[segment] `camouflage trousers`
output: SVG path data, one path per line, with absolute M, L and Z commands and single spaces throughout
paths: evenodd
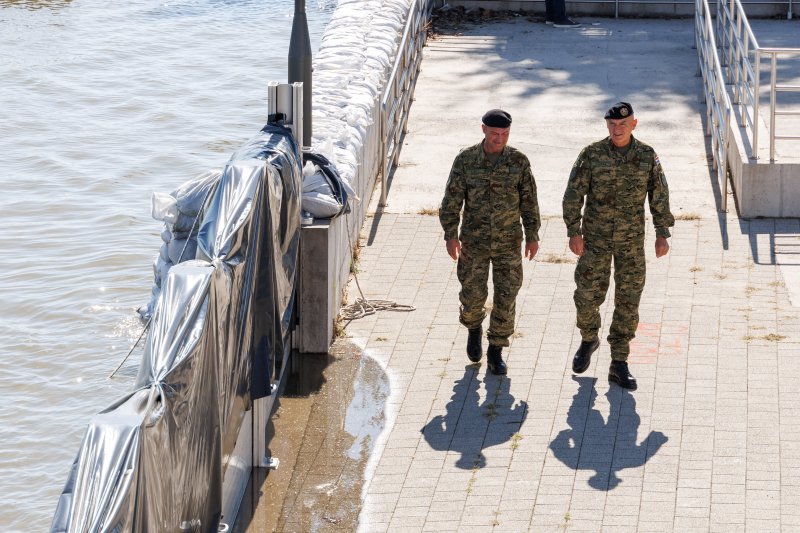
M 574 297 L 577 313 L 577 324 L 583 340 L 593 340 L 597 338 L 601 323 L 599 308 L 604 301 L 609 286 L 611 266 L 613 258 L 615 287 L 614 310 L 608 338 L 612 360 L 626 361 L 630 351 L 629 345 L 637 330 L 639 319 L 638 309 L 645 282 L 646 273 L 643 241 L 636 240 L 632 242 L 614 246 L 612 251 L 600 250 L 587 244 L 583 255 L 579 258 L 575 273 L 576 288 Z
M 487 336 L 490 344 L 501 346 L 509 346 L 509 338 L 514 330 L 516 297 L 522 284 L 523 275 L 520 245 L 510 245 L 507 250 L 500 252 L 474 248 L 462 243 L 462 253 L 458 260 L 457 274 L 462 287 L 459 295 L 460 303 L 460 322 L 469 329 L 480 327 L 486 315 L 485 303 L 488 296 L 488 276 L 491 263 L 494 290 L 490 324 Z

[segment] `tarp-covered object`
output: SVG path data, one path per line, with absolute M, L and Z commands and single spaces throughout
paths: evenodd
M 355 193 L 347 181 L 342 179 L 335 166 L 323 155 L 307 151 L 305 158 L 303 185 L 302 208 L 317 218 L 332 218 L 350 212 L 348 201 L 350 197 L 355 197 Z
M 203 209 L 219 182 L 223 170 L 214 170 L 206 172 L 195 178 L 184 183 L 170 194 L 154 192 L 152 196 L 151 214 L 154 219 L 165 222 L 161 234 L 163 243 L 153 263 L 154 281 L 149 302 L 137 310 L 142 320 L 146 322 L 150 320 L 161 290 L 162 280 L 166 279 L 169 269 L 181 262 L 194 259 L 196 254 L 197 240 Z
M 203 217 L 198 237 L 198 258 L 173 266 L 161 286 L 134 391 L 92 418 L 63 491 L 51 527 L 51 532 L 216 532 L 220 526 L 225 459 L 232 453 L 242 419 L 252 400 L 269 393 L 276 356 L 281 357 L 291 329 L 300 220 L 301 163 L 299 151 L 286 130 L 271 127 L 236 153 L 227 165 Z

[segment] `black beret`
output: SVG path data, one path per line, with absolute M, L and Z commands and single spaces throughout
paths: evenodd
M 633 115 L 634 111 L 630 103 L 624 102 L 617 102 L 610 108 L 608 110 L 605 115 L 604 119 L 623 119 L 629 116 Z
M 511 126 L 512 119 L 510 114 L 500 109 L 491 109 L 484 114 L 482 118 L 482 123 L 488 127 L 507 128 Z

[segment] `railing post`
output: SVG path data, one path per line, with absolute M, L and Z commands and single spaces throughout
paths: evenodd
M 722 160 L 720 170 L 723 183 L 721 203 L 723 212 L 727 212 L 727 199 L 728 185 L 727 172 L 728 164 L 727 160 L 730 138 L 730 116 L 732 111 L 728 110 L 725 114 L 725 118 L 724 135 L 722 141 Z
M 758 144 L 759 118 L 760 86 L 761 66 L 760 68 L 761 56 L 761 51 L 757 49 L 756 52 L 755 85 L 754 89 L 753 120 L 753 135 L 751 159 L 758 159 Z
M 387 168 L 387 141 L 386 137 L 387 133 L 385 110 L 385 106 L 382 100 L 379 104 L 380 131 L 381 141 L 380 139 L 381 149 L 380 165 L 381 175 L 381 193 L 379 205 L 380 209 L 386 207 L 386 183 L 388 171 Z
M 775 127 L 776 105 L 777 91 L 776 87 L 777 67 L 777 53 L 773 52 L 771 54 L 771 70 L 770 93 L 770 126 L 769 130 L 770 144 L 770 162 L 775 162 Z
M 739 20 L 737 16 L 738 12 L 736 10 L 736 0 L 731 0 L 730 17 L 731 22 L 730 29 L 730 36 L 728 44 L 729 55 L 728 60 L 728 69 L 734 62 L 734 55 L 737 41 L 739 37 L 737 33 L 736 26 Z

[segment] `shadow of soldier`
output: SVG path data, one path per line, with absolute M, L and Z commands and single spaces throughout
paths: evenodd
M 482 450 L 512 440 L 527 417 L 527 404 L 524 400 L 515 404 L 515 399 L 510 393 L 510 378 L 502 376 L 485 375 L 481 382 L 478 373 L 479 365 L 467 365 L 463 376 L 454 383 L 452 396 L 446 406 L 446 414 L 434 416 L 420 431 L 433 450 L 461 453 L 455 464 L 459 468 L 466 469 L 483 468 L 487 463 Z M 482 404 L 479 391 L 481 383 L 483 383 L 486 393 Z
M 595 474 L 587 482 L 594 489 L 607 491 L 612 490 L 624 481 L 616 475 L 623 469 L 641 467 L 669 440 L 663 433 L 651 431 L 641 443 L 637 444 L 637 435 L 641 419 L 636 411 L 635 397 L 619 387 L 611 386 L 606 394 L 610 406 L 608 419 L 604 421 L 601 412 L 594 408 L 597 393 L 594 387 L 597 378 L 572 376 L 579 386 L 567 415 L 567 422 L 570 427 L 561 431 L 549 446 L 555 457 L 574 470 L 594 470 Z

